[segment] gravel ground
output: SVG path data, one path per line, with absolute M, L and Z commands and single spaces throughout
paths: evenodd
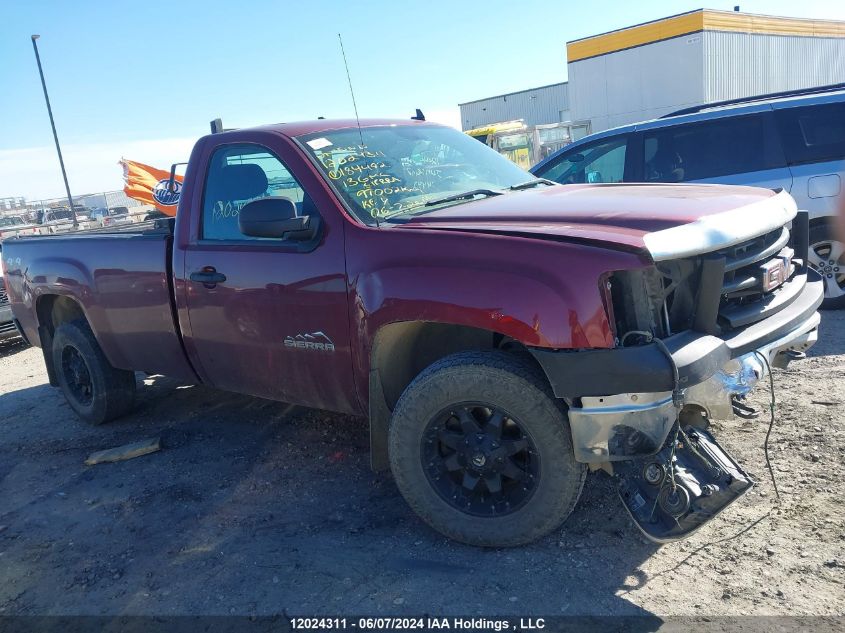
M 821 339 L 809 358 L 775 374 L 779 411 L 771 442 L 772 461 L 782 497 L 779 507 L 762 458 L 766 423 L 738 421 L 716 425 L 716 437 L 759 482 L 751 492 L 687 541 L 663 546 L 645 541 L 627 517 L 606 474 L 591 474 L 576 510 L 560 531 L 528 547 L 485 551 L 447 541 L 421 523 L 406 506 L 388 475 L 369 472 L 365 421 L 177 383 L 162 377 L 144 378 L 135 414 L 97 429 L 82 424 L 47 380 L 39 350 L 15 342 L 0 344 L 0 614 L 278 614 L 509 614 L 672 615 L 737 614 L 842 615 L 845 611 L 845 312 L 823 315 Z M 163 451 L 124 462 L 87 467 L 82 463 L 91 452 L 159 435 Z M 765 407 L 767 389 L 758 386 L 753 402 Z

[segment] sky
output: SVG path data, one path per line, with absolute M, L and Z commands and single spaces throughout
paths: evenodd
M 352 105 L 338 39 L 342 33 L 360 116 L 410 117 L 419 106 L 430 119 L 460 127 L 458 103 L 567 80 L 565 42 L 699 8 L 730 10 L 738 2 L 743 12 L 845 20 L 845 3 L 838 0 L 694 2 L 645 0 L 575 2 L 481 0 L 409 2 L 368 1 L 172 0 L 1 0 L 0 5 L 0 76 L 4 95 L 0 101 L 0 196 L 24 196 L 31 200 L 63 196 L 64 190 L 30 37 L 40 33 L 39 48 L 73 195 L 122 188 L 121 156 L 167 169 L 171 163 L 186 160 L 195 139 L 208 132 L 209 121 L 220 116 L 227 128 L 306 119 L 352 116 Z

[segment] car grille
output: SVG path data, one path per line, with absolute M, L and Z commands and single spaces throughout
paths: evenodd
M 790 234 L 788 227 L 782 227 L 761 236 L 715 253 L 715 257 L 724 257 L 724 275 L 718 312 L 718 323 L 722 330 L 732 330 L 762 320 L 788 306 L 803 290 L 807 278 L 802 268 L 793 263 L 794 250 L 789 246 Z
M 613 272 L 610 280 L 611 300 L 617 336 L 622 344 L 643 341 L 643 332 L 662 338 L 688 330 L 715 336 L 723 336 L 763 320 L 786 308 L 798 298 L 806 287 L 808 275 L 806 263 L 809 226 L 807 212 L 799 212 L 792 223 L 732 246 L 690 257 L 662 260 L 652 269 Z
M 0 281 L 0 307 L 4 306 L 9 304 L 9 300 L 8 295 L 2 281 Z

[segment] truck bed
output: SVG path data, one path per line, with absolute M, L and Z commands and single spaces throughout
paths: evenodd
M 26 337 L 35 344 L 39 344 L 40 338 L 36 316 L 50 309 L 56 295 L 74 299 L 82 308 L 108 360 L 117 368 L 166 374 L 191 380 L 195 376 L 185 357 L 175 313 L 171 270 L 172 238 L 167 228 L 156 228 L 151 224 L 111 228 L 107 231 L 90 231 L 49 236 L 16 238 L 3 242 L 3 255 L 10 298 L 13 306 L 23 304 L 21 327 Z

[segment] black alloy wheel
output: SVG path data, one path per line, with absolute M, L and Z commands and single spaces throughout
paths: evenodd
M 519 509 L 528 501 L 534 492 L 540 475 L 540 458 L 533 441 L 519 422 L 502 409 L 481 403 L 463 403 L 443 411 L 430 421 L 425 431 L 421 451 L 423 467 L 430 484 L 446 502 L 458 510 L 478 517 L 493 517 L 506 515 Z
M 61 361 L 61 369 L 68 393 L 76 400 L 78 404 L 85 407 L 90 406 L 93 400 L 93 389 L 90 371 L 78 349 L 68 345 L 62 350 Z

